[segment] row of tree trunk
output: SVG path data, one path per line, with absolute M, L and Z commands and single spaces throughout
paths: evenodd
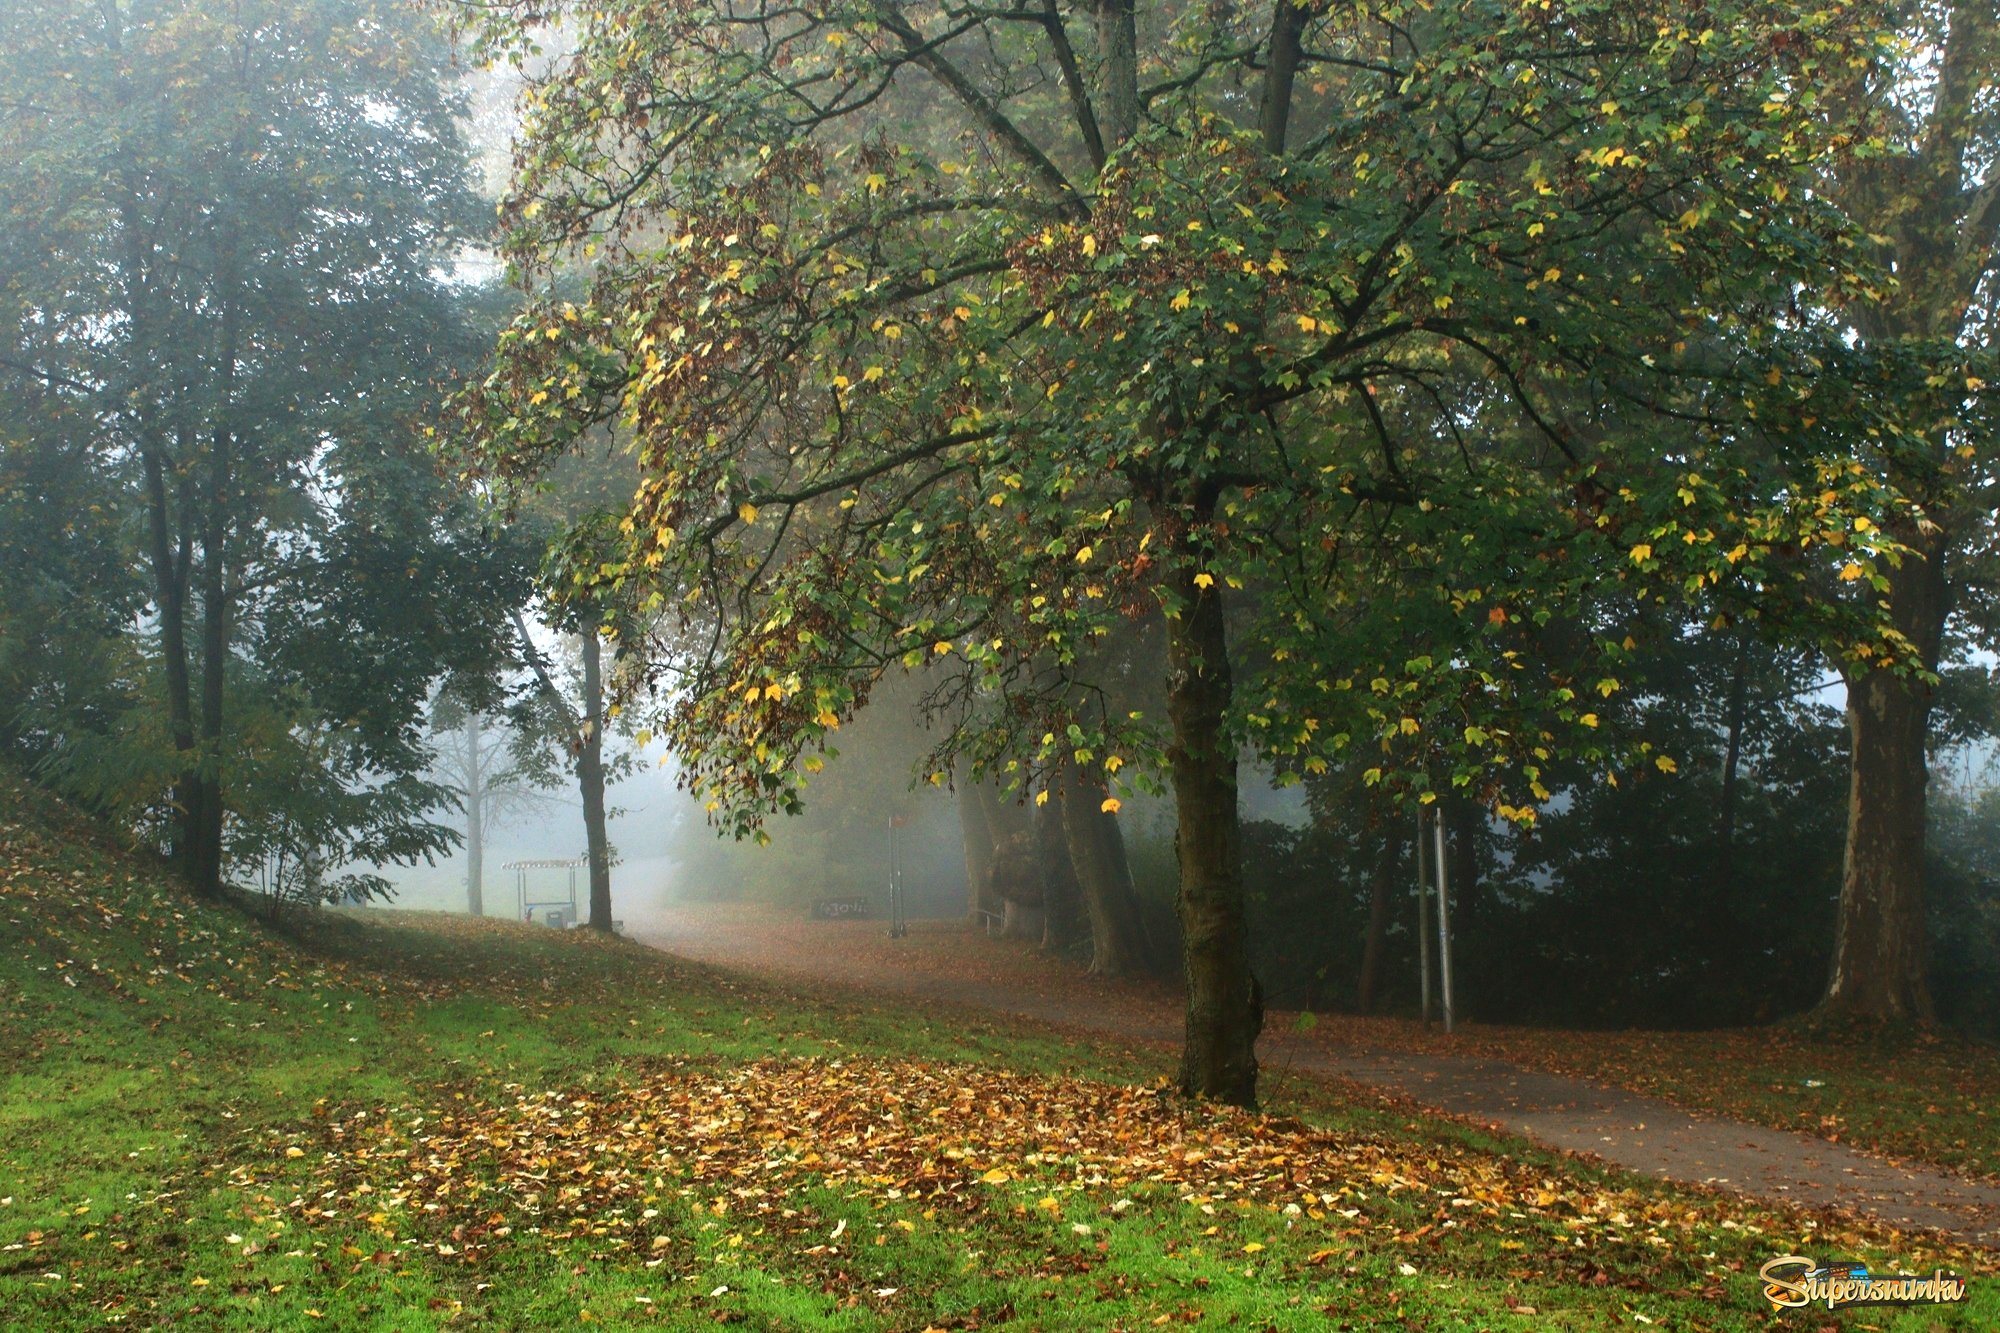
M 973 925 L 996 929 L 1006 937 L 1036 940 L 1051 952 L 1067 953 L 1088 941 L 1091 972 L 1112 977 L 1155 969 L 1159 961 L 1147 934 L 1116 815 L 1104 810 L 1105 787 L 1072 765 L 1058 774 L 1033 802 L 1008 800 L 991 781 L 961 782 L 958 803 L 969 890 L 969 915 Z

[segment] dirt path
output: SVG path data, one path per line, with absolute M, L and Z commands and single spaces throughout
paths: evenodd
M 1285 1015 L 1272 1014 L 1258 1051 L 1268 1080 L 1295 1071 L 1339 1076 L 1408 1096 L 1426 1107 L 1495 1125 L 1557 1149 L 1594 1155 L 1631 1170 L 1780 1201 L 1849 1208 L 1895 1226 L 1939 1229 L 2000 1249 L 2000 1189 L 1919 1166 L 1898 1164 L 1810 1136 L 1690 1113 L 1658 1099 L 1493 1060 L 1342 1045 L 1293 1030 Z M 771 977 L 832 984 L 869 993 L 1022 1016 L 1096 1036 L 1175 1045 L 1182 1026 L 1179 1001 L 1170 989 L 1153 983 L 1098 980 L 1058 966 L 1018 943 L 989 939 L 954 922 L 915 922 L 906 938 L 890 940 L 880 922 L 820 922 L 734 905 L 693 907 L 657 915 L 632 933 L 643 943 L 706 962 Z

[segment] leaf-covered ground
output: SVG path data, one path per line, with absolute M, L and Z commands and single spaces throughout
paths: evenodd
M 1414 1020 L 1318 1014 L 1299 1032 L 1298 1014 L 1272 1013 L 1271 1028 L 1332 1049 L 1408 1051 L 1484 1057 L 1627 1088 L 1695 1110 L 1827 1138 L 1879 1155 L 1916 1161 L 2000 1184 L 2000 1049 L 1942 1032 L 1913 1034 L 1824 1027 L 1800 1020 L 1756 1028 L 1699 1032 L 1577 1031 L 1463 1023 L 1452 1037 Z M 746 905 L 670 913 L 649 923 L 655 938 L 703 957 L 803 979 L 829 979 L 856 986 L 906 986 L 934 993 L 955 986 L 975 1005 L 1034 995 L 1037 1010 L 1087 1015 L 1091 1026 L 1114 1030 L 1170 1030 L 1178 1024 L 1179 997 L 1163 984 L 1087 977 L 1018 941 L 992 939 L 942 923 L 920 923 L 908 938 L 892 941 L 865 924 L 806 923 L 791 915 Z
M 1604 1171 L 1302 1080 L 1265 1116 L 1184 1106 L 1159 1091 L 1160 1054 L 1070 1043 L 1032 1027 L 944 1022 L 894 1006 L 843 1004 L 734 981 L 627 944 L 516 926 L 378 912 L 337 918 L 288 936 L 181 897 L 150 867 L 1 776 L 0 783 L 0 1308 L 9 1327 L 362 1328 L 631 1326 L 781 1329 L 1503 1328 L 1764 1328 L 1751 1275 L 1764 1259 L 1790 1250 L 1986 1272 L 1987 1256 Z M 1977 1285 L 1971 1309 L 1870 1317 L 1883 1329 L 2000 1324 L 2000 1290 Z

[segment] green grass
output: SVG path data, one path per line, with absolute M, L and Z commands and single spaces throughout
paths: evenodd
M 419 1329 L 448 1326 L 823 1329 L 1227 1327 L 1493 1329 L 1766 1328 L 1752 1275 L 1764 1259 L 1788 1252 L 1975 1270 L 1984 1257 L 1605 1171 L 1338 1087 L 1294 1080 L 1264 1118 L 1178 1107 L 1148 1089 L 1166 1072 L 1160 1053 L 1077 1043 L 1027 1025 L 985 1024 L 765 987 L 678 963 L 625 942 L 422 914 L 344 912 L 287 932 L 183 898 L 158 871 L 7 777 L 0 780 L 0 1323 L 27 1328 Z M 1967 1309 L 1862 1314 L 1883 1329 L 2000 1326 L 2000 1289 L 1976 1281 Z

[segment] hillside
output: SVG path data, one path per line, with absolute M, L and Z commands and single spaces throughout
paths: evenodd
M 914 1015 L 741 982 L 631 945 L 506 924 L 391 912 L 336 913 L 290 933 L 185 897 L 153 866 L 11 776 L 0 775 L 0 1308 L 20 1327 L 363 1328 L 614 1326 L 688 1328 L 735 1322 L 755 1329 L 1097 1329 L 1175 1326 L 1747 1329 L 1766 1325 L 1753 1274 L 1778 1253 L 1864 1258 L 1878 1268 L 1985 1270 L 1986 1258 L 1821 1217 L 1620 1176 L 1338 1087 L 1302 1083 L 1266 1117 L 1183 1108 L 1157 1091 L 1158 1054 L 1078 1045 L 1037 1029 Z M 1976 1282 L 1967 1309 L 1870 1317 L 1884 1329 L 2000 1324 L 1996 1293 Z

